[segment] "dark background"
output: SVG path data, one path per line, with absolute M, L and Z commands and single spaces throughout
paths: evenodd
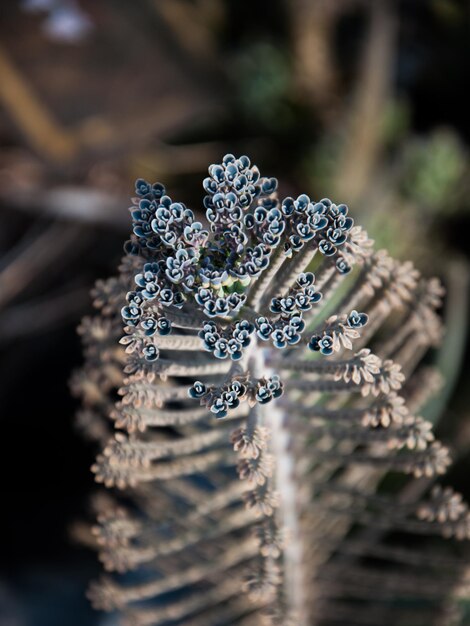
M 19 2 L 1 0 L 0 13 L 0 382 L 2 507 L 0 545 L 0 625 L 11 626 L 93 625 L 100 620 L 83 597 L 86 584 L 101 571 L 93 554 L 71 542 L 69 529 L 76 520 L 87 517 L 89 496 L 95 488 L 89 468 L 97 451 L 74 428 L 75 403 L 67 382 L 82 360 L 75 329 L 82 315 L 90 311 L 88 292 L 96 279 L 114 273 L 128 229 L 127 202 L 137 175 L 164 182 L 171 196 L 198 210 L 203 197 L 201 182 L 208 164 L 219 161 L 225 152 L 247 153 L 265 174 L 278 176 L 283 193 L 305 192 L 316 198 L 328 195 L 349 203 L 352 212 L 380 243 L 402 258 L 412 258 L 424 273 L 436 273 L 455 291 L 450 316 L 454 349 L 438 362 L 449 380 L 433 416 L 446 443 L 468 434 L 468 350 L 466 339 L 468 294 L 469 158 L 470 8 L 467 2 L 452 0 L 390 2 L 349 0 L 252 0 L 248 3 L 231 0 L 100 0 L 88 1 L 34 0 Z M 446 479 L 470 497 L 468 444 Z

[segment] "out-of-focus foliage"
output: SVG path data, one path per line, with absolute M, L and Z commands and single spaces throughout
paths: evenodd
M 404 196 L 425 210 L 438 215 L 451 216 L 456 213 L 465 201 L 463 197 L 465 188 L 469 180 L 464 178 L 469 172 L 469 164 L 466 152 L 455 133 L 451 131 L 438 130 L 427 137 L 414 139 L 405 145 L 403 153 L 403 165 L 404 175 L 402 181 L 402 192 Z

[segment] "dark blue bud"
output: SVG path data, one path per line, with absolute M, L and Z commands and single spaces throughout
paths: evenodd
M 324 335 L 319 341 L 318 343 L 320 351 L 323 355 L 328 356 L 332 354 L 333 352 L 333 341 L 332 337 L 328 335 Z
M 347 319 L 348 325 L 352 328 L 360 328 L 366 325 L 368 321 L 368 316 L 364 313 L 359 313 L 355 310 L 352 310 Z
M 158 359 L 159 355 L 159 351 L 157 347 L 156 346 L 152 344 L 147 344 L 143 349 L 143 353 L 144 357 L 147 361 L 152 362 Z
M 307 208 L 310 203 L 310 198 L 305 194 L 301 194 L 294 202 L 294 208 L 296 212 L 301 213 L 305 212 Z
M 150 193 L 151 189 L 151 187 L 150 183 L 149 183 L 143 179 L 140 178 L 136 180 L 135 185 L 135 190 L 137 195 L 142 197 Z
M 200 381 L 195 381 L 193 385 L 193 386 L 188 389 L 188 395 L 193 398 L 196 399 L 202 398 L 207 393 L 207 389 L 205 384 Z
M 172 329 L 171 321 L 164 317 L 160 317 L 157 322 L 157 326 L 159 335 L 164 336 L 165 336 L 171 333 Z
M 150 337 L 154 336 L 157 331 L 157 321 L 154 317 L 150 316 L 143 319 L 141 321 L 141 325 L 145 332 L 146 336 Z
M 282 349 L 286 347 L 287 343 L 285 335 L 283 330 L 281 329 L 275 329 L 271 334 L 271 338 L 275 347 L 279 349 Z
M 239 398 L 244 396 L 246 392 L 246 386 L 238 380 L 235 380 L 231 382 L 230 386 L 230 390 L 234 392 Z
M 321 240 L 318 247 L 321 253 L 326 256 L 332 256 L 336 253 L 336 249 L 334 245 L 329 241 L 325 239 L 324 239 L 322 240 Z
M 339 256 L 336 262 L 336 267 L 339 273 L 344 275 L 349 273 L 352 269 L 350 265 L 348 264 L 344 258 L 344 257 Z
M 274 313 L 279 314 L 282 312 L 282 308 L 281 299 L 279 298 L 272 298 L 270 306 L 270 310 Z
M 315 351 L 320 351 L 320 347 L 319 343 L 321 339 L 321 335 L 313 335 L 310 339 L 308 346 L 310 350 Z
M 292 215 L 295 209 L 294 203 L 294 199 L 290 197 L 286 197 L 283 201 L 281 205 L 281 209 L 282 213 L 286 216 L 288 216 Z
M 275 178 L 263 178 L 261 181 L 261 190 L 263 194 L 268 195 L 272 194 L 277 189 L 278 183 L 277 179 Z

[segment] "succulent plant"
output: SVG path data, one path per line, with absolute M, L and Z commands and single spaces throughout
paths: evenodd
M 410 263 L 399 263 L 376 249 L 362 228 L 354 225 L 347 206 L 327 199 L 312 201 L 306 194 L 279 200 L 276 179 L 263 176 L 247 157 L 228 155 L 211 167 L 204 183 L 205 222 L 180 202 L 172 201 L 161 184 L 138 180 L 131 211 L 133 231 L 117 277 L 98 282 L 93 293 L 97 316 L 85 319 L 80 327 L 85 349 L 85 365 L 71 383 L 83 402 L 78 421 L 85 433 L 104 447 L 93 468 L 97 481 L 116 491 L 95 498 L 98 521 L 89 538 L 110 574 L 91 586 L 89 594 L 96 608 L 122 612 L 123 625 L 211 625 L 424 624 L 447 624 L 464 590 L 458 579 L 465 563 L 457 556 L 440 556 L 442 535 L 466 540 L 470 535 L 469 507 L 450 489 L 431 486 L 450 464 L 449 451 L 433 437 L 431 425 L 419 416 L 420 407 L 439 389 L 438 374 L 421 360 L 442 338 L 441 322 L 437 313 L 443 293 L 439 281 L 422 278 Z

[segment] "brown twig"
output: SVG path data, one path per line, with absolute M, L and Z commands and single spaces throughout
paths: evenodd
M 12 62 L 7 52 L 0 45 L 0 100 L 21 131 L 38 152 L 50 160 L 60 163 L 71 160 L 76 154 L 78 147 L 73 135 L 61 126 L 53 117 Z
M 388 0 L 378 0 L 370 4 L 370 25 L 369 36 L 364 49 L 355 95 L 350 109 L 351 113 L 345 131 L 345 141 L 336 172 L 335 192 L 342 197 L 348 197 L 351 204 L 358 199 L 366 187 L 379 154 L 381 143 L 381 132 L 385 101 L 390 89 L 393 55 L 396 37 L 396 18 Z

